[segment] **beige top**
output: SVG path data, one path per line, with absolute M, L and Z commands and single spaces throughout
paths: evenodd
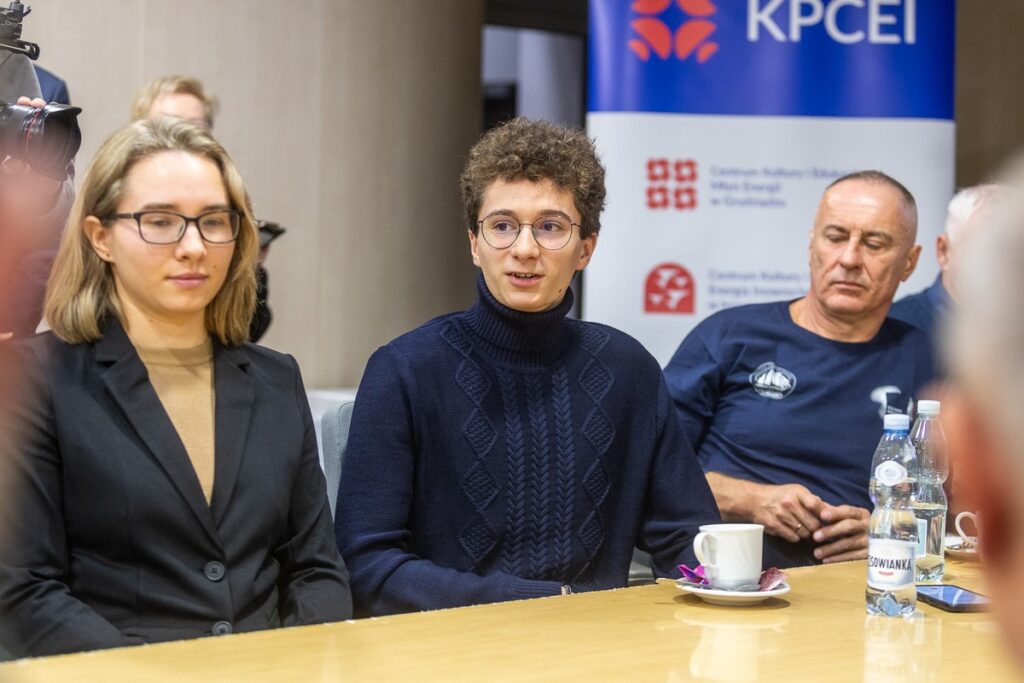
M 215 398 L 212 377 L 212 343 L 209 339 L 199 346 L 182 349 L 155 349 L 137 348 L 138 355 L 148 370 L 150 381 L 173 424 L 186 450 L 197 475 L 207 503 L 211 501 L 214 482 L 214 414 Z

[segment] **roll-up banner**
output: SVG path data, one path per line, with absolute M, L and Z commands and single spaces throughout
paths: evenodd
M 808 237 L 817 203 L 827 183 L 850 171 L 878 168 L 905 184 L 918 200 L 919 216 L 918 242 L 925 246 L 917 271 L 896 296 L 924 289 L 936 276 L 934 246 L 954 184 L 954 0 L 590 0 L 590 47 L 588 129 L 607 168 L 608 201 L 596 254 L 584 278 L 583 317 L 615 326 L 637 337 L 664 365 L 691 327 L 715 310 L 746 303 L 799 298 L 808 288 Z

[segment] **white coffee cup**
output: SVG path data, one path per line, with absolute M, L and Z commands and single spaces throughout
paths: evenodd
M 964 519 L 971 519 L 976 531 L 979 527 L 978 522 L 978 514 L 968 511 L 964 511 L 959 513 L 955 519 L 955 527 L 962 540 L 964 546 L 972 546 L 976 544 L 976 534 L 973 535 L 966 533 L 962 525 Z
M 694 551 L 698 560 L 705 568 L 705 576 L 712 588 L 727 590 L 746 588 L 756 589 L 761 573 L 762 557 L 763 525 L 753 524 L 728 523 L 703 525 L 693 542 Z

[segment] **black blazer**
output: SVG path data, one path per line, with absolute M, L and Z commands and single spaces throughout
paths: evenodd
M 215 428 L 215 478 L 211 504 L 207 504 L 184 446 L 149 381 L 147 371 L 119 322 L 112 321 L 103 326 L 103 338 L 96 343 L 68 345 L 49 333 L 1 346 L 8 360 L 17 355 L 27 372 L 27 384 L 3 427 L 4 456 L 12 465 L 13 503 L 8 537 L 0 550 L 0 643 L 17 655 L 41 655 L 344 619 L 352 616 L 348 577 L 336 547 L 311 416 L 297 365 L 293 358 L 250 344 L 231 349 L 214 342 Z

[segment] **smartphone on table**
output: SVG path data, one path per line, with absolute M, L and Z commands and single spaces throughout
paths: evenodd
M 917 597 L 923 602 L 947 611 L 956 612 L 975 612 L 988 610 L 991 600 L 986 596 L 953 584 L 936 584 L 934 585 L 917 585 Z

